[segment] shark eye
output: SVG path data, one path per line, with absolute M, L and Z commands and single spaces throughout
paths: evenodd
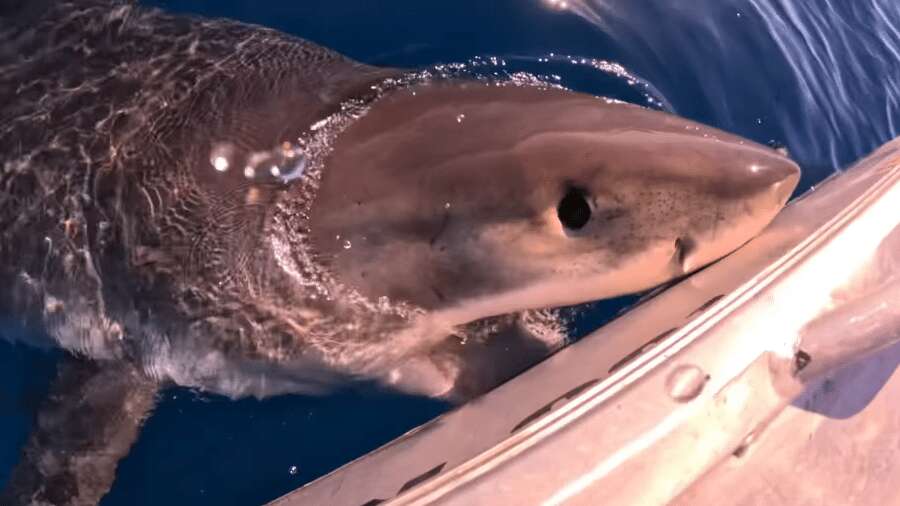
M 570 188 L 557 206 L 557 214 L 562 225 L 568 229 L 575 230 L 583 228 L 588 222 L 591 216 L 591 208 L 583 191 L 574 188 Z

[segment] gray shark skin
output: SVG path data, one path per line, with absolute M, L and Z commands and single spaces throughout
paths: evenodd
M 758 233 L 786 202 L 800 175 L 796 164 L 772 150 L 718 130 L 658 112 L 559 89 L 462 79 L 406 79 L 409 73 L 363 65 L 301 39 L 238 22 L 181 17 L 110 0 L 26 2 L 0 1 L 0 318 L 10 333 L 47 336 L 44 342 L 70 351 L 0 502 L 4 504 L 97 504 L 112 484 L 118 460 L 127 454 L 162 385 L 180 384 L 236 397 L 319 392 L 354 378 L 373 378 L 406 390 L 466 399 L 504 380 L 559 344 L 563 326 L 548 308 L 643 290 L 693 271 L 729 253 Z

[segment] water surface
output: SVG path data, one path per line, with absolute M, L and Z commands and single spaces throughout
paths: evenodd
M 900 5 L 893 0 L 540 0 L 371 1 L 160 0 L 149 3 L 174 11 L 231 18 L 270 26 L 314 41 L 371 64 L 410 68 L 451 61 L 506 72 L 521 70 L 537 73 L 571 88 L 663 109 L 767 143 L 785 147 L 806 171 L 800 189 L 806 188 L 896 135 L 900 62 Z M 349 461 L 445 411 L 449 407 L 438 401 L 395 394 L 372 387 L 344 392 L 324 398 L 293 396 L 261 401 L 234 401 L 178 389 L 167 390 L 131 454 L 121 465 L 117 482 L 103 505 L 257 504 L 268 501 Z M 0 484 L 5 482 L 30 425 L 31 416 L 52 375 L 57 354 L 10 345 L 0 339 Z M 582 313 L 576 323 L 581 334 L 605 321 L 634 298 L 599 304 Z

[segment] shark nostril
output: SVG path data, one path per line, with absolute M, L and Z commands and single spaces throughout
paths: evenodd
M 675 250 L 673 258 L 681 268 L 683 272 L 687 272 L 691 268 L 687 264 L 689 258 L 696 248 L 696 243 L 693 239 L 686 237 L 678 237 L 675 241 Z

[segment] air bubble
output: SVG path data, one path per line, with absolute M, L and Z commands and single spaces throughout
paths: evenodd
M 302 148 L 285 141 L 274 149 L 267 151 L 252 152 L 247 157 L 244 173 L 246 178 L 251 179 L 264 176 L 273 178 L 283 183 L 287 183 L 304 175 L 307 165 L 307 158 Z
M 289 469 L 289 474 L 293 476 L 298 474 L 299 470 L 298 466 L 294 465 L 291 465 Z
M 345 240 L 343 243 L 343 247 L 346 251 L 346 249 L 350 249 L 352 246 L 351 242 L 349 240 Z
M 275 176 L 280 178 L 285 182 L 291 181 L 303 176 L 307 166 L 307 159 L 298 149 L 293 149 L 288 152 L 290 156 L 286 156 L 280 168 L 279 166 L 279 174 Z
M 227 158 L 223 156 L 216 156 L 212 162 L 214 167 L 217 171 L 222 172 L 226 171 L 229 167 L 229 162 Z
M 235 150 L 234 146 L 232 144 L 225 142 L 221 142 L 213 145 L 210 154 L 210 163 L 215 170 L 219 172 L 224 172 L 228 170 L 232 164 L 231 160 L 233 159 Z

